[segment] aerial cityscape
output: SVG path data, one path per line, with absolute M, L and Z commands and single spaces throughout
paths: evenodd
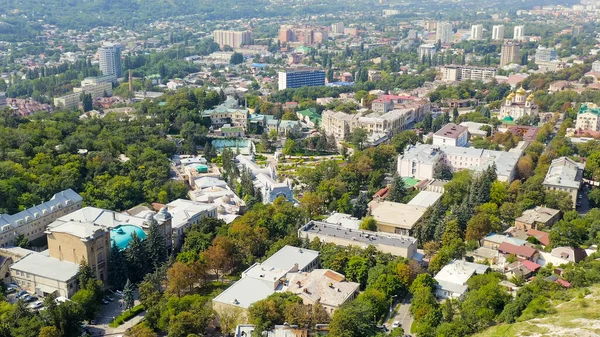
M 600 0 L 434 0 L 170 0 L 5 0 L 0 7 L 0 269 L 2 276 L 0 303 L 0 337 L 200 337 L 443 337 L 600 336 L 600 4 Z

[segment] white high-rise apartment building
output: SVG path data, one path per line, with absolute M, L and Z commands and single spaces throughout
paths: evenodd
M 122 77 L 122 71 L 121 54 L 122 46 L 118 44 L 106 44 L 98 49 L 99 65 L 103 75 L 112 75 L 118 78 Z
M 453 30 L 452 29 L 452 24 L 448 22 L 439 22 L 437 23 L 436 34 L 436 42 L 441 40 L 441 43 L 450 43 L 452 39 Z
M 494 25 L 492 31 L 492 40 L 503 40 L 504 38 L 504 26 L 502 25 Z
M 345 27 L 343 22 L 339 22 L 337 23 L 333 23 L 331 26 L 332 31 L 334 35 L 343 35 L 344 33 L 344 29 Z
M 515 26 L 514 29 L 514 35 L 513 39 L 517 41 L 522 41 L 524 38 L 524 26 Z
M 482 24 L 478 24 L 476 25 L 472 25 L 471 30 L 471 40 L 481 40 L 483 37 L 483 26 Z

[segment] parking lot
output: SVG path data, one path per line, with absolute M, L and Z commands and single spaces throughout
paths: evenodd
M 111 301 L 101 305 L 101 311 L 97 318 L 88 324 L 84 324 L 86 330 L 94 336 L 119 336 L 138 322 L 144 317 L 145 312 L 144 312 L 122 325 L 116 328 L 112 328 L 107 325 L 122 313 L 124 305 L 122 299 L 116 294 L 110 294 Z M 38 304 L 38 308 L 32 308 L 38 301 L 43 303 L 44 298 L 35 295 L 36 299 L 27 303 L 28 307 L 34 310 L 44 310 L 44 307 Z M 16 303 L 18 301 L 17 294 L 22 290 L 17 287 L 17 291 L 7 294 L 7 301 L 12 304 Z M 135 296 L 135 305 L 139 304 L 138 295 L 136 291 Z M 26 297 L 24 293 L 21 297 Z

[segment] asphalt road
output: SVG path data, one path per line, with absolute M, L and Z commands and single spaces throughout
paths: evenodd
M 410 307 L 410 302 L 411 298 L 407 296 L 402 302 L 398 309 L 397 313 L 391 321 L 392 323 L 396 321 L 400 323 L 404 330 L 405 335 L 411 334 L 414 337 L 416 335 L 409 333 L 412 325 L 413 319 L 409 309 Z M 392 329 L 391 324 L 386 327 L 390 330 Z

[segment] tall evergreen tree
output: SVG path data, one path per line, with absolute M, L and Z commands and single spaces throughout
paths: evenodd
M 125 286 L 123 290 L 123 299 L 125 306 L 125 310 L 130 310 L 134 305 L 134 293 L 135 289 L 133 285 L 129 279 L 127 279 Z
M 395 175 L 392 181 L 389 192 L 386 198 L 386 200 L 394 202 L 402 202 L 405 197 L 406 197 L 407 193 L 405 184 L 403 179 L 399 175 Z
M 355 217 L 360 219 L 367 215 L 368 209 L 368 202 L 367 197 L 365 193 L 360 193 L 354 206 L 352 211 L 352 215 Z
M 161 231 L 157 223 L 154 222 L 150 224 L 148 236 L 144 242 L 146 247 L 145 247 L 150 261 L 152 270 L 156 269 L 163 263 L 167 260 L 167 250 L 166 246 L 165 237 Z
M 136 282 L 142 279 L 145 274 L 149 271 L 149 257 L 146 249 L 146 245 L 142 241 L 134 232 L 130 241 L 129 246 L 125 252 L 126 260 L 127 260 L 128 274 L 133 281 Z
M 109 286 L 115 289 L 123 289 L 124 286 L 127 279 L 127 267 L 126 260 L 122 251 L 116 245 L 112 245 L 110 253 L 108 260 L 108 280 Z

